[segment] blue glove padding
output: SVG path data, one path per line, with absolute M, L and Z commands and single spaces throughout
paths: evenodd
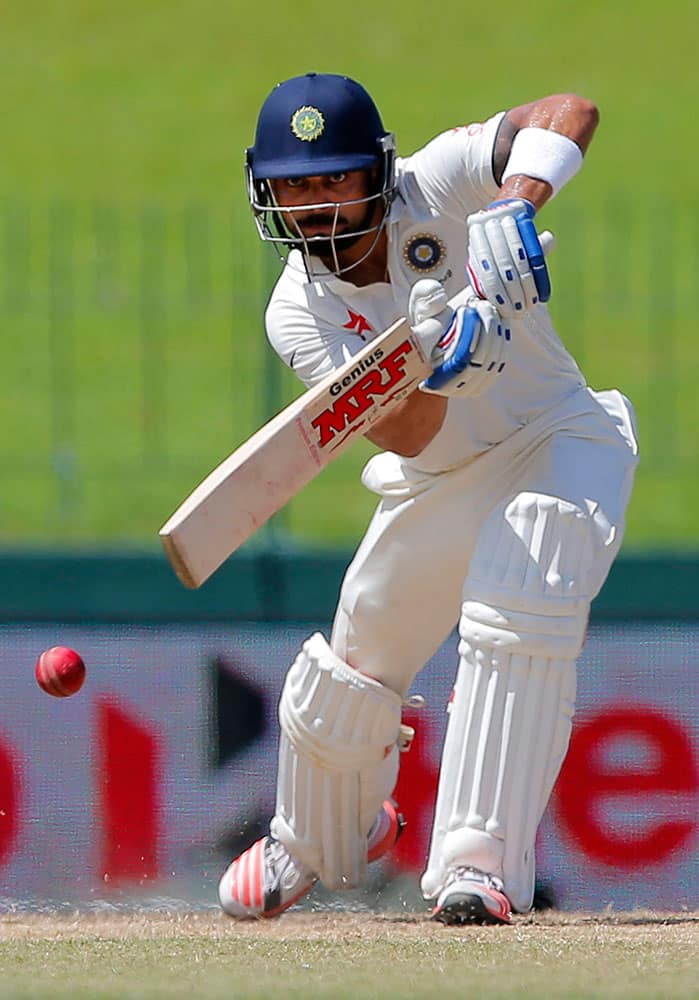
M 474 339 L 479 331 L 480 319 L 475 308 L 469 307 L 460 307 L 454 313 L 449 327 L 437 346 L 438 350 L 448 351 L 449 345 L 453 340 L 453 349 L 424 382 L 424 388 L 433 392 L 437 392 L 463 372 L 468 366 L 473 353 Z
M 505 368 L 504 358 L 506 346 L 510 339 L 510 331 L 503 323 L 494 307 L 488 302 L 471 297 L 466 305 L 458 307 L 452 314 L 442 336 L 433 350 L 435 366 L 430 376 L 419 387 L 424 391 L 446 396 L 476 397 L 482 394 Z
M 516 212 L 514 216 L 524 247 L 525 254 L 529 260 L 532 273 L 537 289 L 539 301 L 548 303 L 551 293 L 551 286 L 549 273 L 540 239 L 533 221 L 536 211 L 533 204 L 527 200 L 521 199 L 524 205 L 524 210 Z M 511 203 L 519 199 L 506 199 L 494 202 L 488 207 L 492 208 L 499 205 Z

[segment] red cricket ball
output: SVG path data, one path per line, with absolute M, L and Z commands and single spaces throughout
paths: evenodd
M 55 697 L 67 697 L 76 693 L 82 686 L 85 679 L 86 670 L 84 662 L 78 653 L 70 648 L 59 646 L 55 646 L 41 653 L 36 663 L 35 674 L 37 682 L 44 692 Z

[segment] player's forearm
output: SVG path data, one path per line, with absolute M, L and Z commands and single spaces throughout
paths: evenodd
M 513 198 L 520 198 L 528 200 L 538 211 L 549 200 L 552 194 L 552 188 L 547 182 L 538 180 L 522 175 L 517 175 L 508 179 L 502 186 L 498 195 L 498 199 Z
M 370 441 L 382 449 L 392 451 L 406 457 L 414 457 L 426 447 L 439 431 L 444 421 L 448 401 L 446 397 L 429 395 L 416 389 L 403 401 L 394 408 L 391 413 L 374 424 L 366 436 Z

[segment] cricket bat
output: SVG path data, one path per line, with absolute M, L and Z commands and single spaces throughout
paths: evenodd
M 405 319 L 400 319 L 325 379 L 302 394 L 241 445 L 203 480 L 160 529 L 165 551 L 178 577 L 187 587 L 196 588 L 205 582 L 219 566 L 324 468 L 405 397 L 431 372 L 431 366 Z
M 324 468 L 402 400 L 433 370 L 405 318 L 398 320 L 342 366 L 287 406 L 215 468 L 177 509 L 159 531 L 165 551 L 181 582 L 189 588 L 199 588 L 230 556 Z M 468 287 L 449 300 L 452 307 L 462 304 L 473 291 Z M 547 232 L 539 234 L 545 254 L 553 247 L 553 235 Z

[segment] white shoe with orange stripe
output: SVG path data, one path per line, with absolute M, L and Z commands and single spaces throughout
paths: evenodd
M 446 924 L 511 924 L 511 904 L 504 892 L 504 886 L 500 879 L 470 868 L 454 868 L 449 871 L 443 887 L 439 893 L 431 918 Z
M 310 892 L 318 879 L 317 875 L 290 855 L 282 844 L 269 835 L 260 839 L 230 864 L 222 876 L 218 889 L 220 903 L 225 912 L 236 918 L 245 919 L 277 916 Z M 392 801 L 386 799 L 368 835 L 368 862 L 376 861 L 395 845 L 405 825 L 403 818 Z

